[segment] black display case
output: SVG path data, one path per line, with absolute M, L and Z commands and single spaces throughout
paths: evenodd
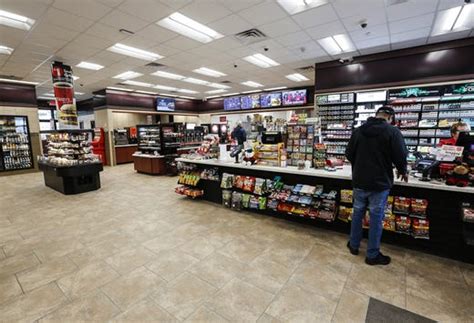
M 160 125 L 137 125 L 137 132 L 138 150 L 143 153 L 150 154 L 160 154 L 162 149 L 161 144 L 161 129 Z
M 31 141 L 27 116 L 18 116 L 0 115 L 0 171 L 10 171 L 32 169 L 34 166 L 32 155 Z

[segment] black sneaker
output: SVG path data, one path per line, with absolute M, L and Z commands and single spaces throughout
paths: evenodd
M 348 241 L 347 246 L 347 248 L 351 251 L 349 252 L 353 255 L 357 255 L 359 254 L 359 250 L 351 247 L 350 242 L 351 241 Z
M 388 256 L 383 255 L 380 251 L 379 254 L 374 258 L 366 258 L 365 260 L 366 264 L 371 265 L 386 265 L 390 264 L 391 260 L 392 259 Z

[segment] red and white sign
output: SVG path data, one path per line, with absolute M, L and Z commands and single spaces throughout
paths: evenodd
M 56 109 L 58 110 L 58 120 L 60 129 L 69 129 L 78 127 L 78 121 L 76 105 L 74 94 L 74 87 L 72 71 L 71 67 L 69 65 L 65 65 L 60 62 L 53 61 L 51 68 L 53 87 L 56 105 Z

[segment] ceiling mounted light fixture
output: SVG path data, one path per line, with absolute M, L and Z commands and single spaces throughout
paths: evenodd
M 192 90 L 186 89 L 177 89 L 177 92 L 184 93 L 192 94 L 196 94 L 200 92 Z
M 208 27 L 192 19 L 185 16 L 178 12 L 175 12 L 169 16 L 157 22 L 157 24 L 180 34 L 187 37 L 203 43 L 208 43 L 214 40 L 224 37 L 223 35 Z
M 160 77 L 165 78 L 176 80 L 182 80 L 186 77 L 181 75 L 168 72 L 161 71 L 157 71 L 153 73 L 150 74 L 152 75 Z
M 432 36 L 453 32 L 461 31 L 470 29 L 474 27 L 474 4 L 465 4 L 465 5 L 456 7 L 439 12 L 437 16 L 433 27 Z
M 144 82 L 129 80 L 125 80 L 127 81 L 123 81 L 122 84 L 130 85 L 135 86 L 146 87 L 150 87 L 150 88 L 154 86 L 153 84 Z
M 210 82 L 204 80 L 193 78 L 188 78 L 190 77 L 183 79 L 182 81 L 195 84 L 202 85 L 208 85 Z
M 255 87 L 253 88 L 259 87 L 263 87 L 263 85 L 259 83 L 252 81 L 244 81 L 246 82 L 241 82 L 241 84 L 249 87 Z
M 335 55 L 343 53 L 355 51 L 355 47 L 352 42 L 347 35 L 343 34 L 339 34 L 337 35 L 331 36 L 318 40 L 318 43 L 323 47 L 325 51 L 331 55 Z
M 207 86 L 219 89 L 230 89 L 231 87 L 227 85 L 218 83 L 208 83 Z
M 106 89 L 120 91 L 133 92 L 134 90 L 126 88 L 116 87 L 115 87 L 110 86 L 106 87 Z
M 232 96 L 240 94 L 239 92 L 234 92 L 236 93 L 230 93 L 222 95 L 221 96 L 223 97 Z
M 295 74 L 290 74 L 285 76 L 286 78 L 295 82 L 309 81 L 308 80 L 310 79 L 299 73 L 293 73 Z
M 135 78 L 144 75 L 142 74 L 137 72 L 131 71 L 126 71 L 126 72 L 119 74 L 113 77 L 114 78 L 118 79 L 127 80 Z
M 104 68 L 104 66 L 97 64 L 83 61 L 76 65 L 76 67 L 92 70 L 99 70 L 103 68 Z
M 75 81 L 81 78 L 77 76 L 73 76 L 73 80 Z
M 163 85 L 156 85 L 152 87 L 155 87 L 153 88 L 169 91 L 177 91 L 177 88 Z
M 13 48 L 8 47 L 6 46 L 0 45 L 0 54 L 9 55 L 11 55 L 13 51 Z
M 154 61 L 158 59 L 163 58 L 161 55 L 133 47 L 125 45 L 120 43 L 116 43 L 116 44 L 112 46 L 107 49 L 109 51 L 128 56 L 144 60 L 150 61 Z
M 261 90 L 250 90 L 248 91 L 244 91 L 240 93 L 245 94 L 254 93 L 261 92 Z
M 224 89 L 216 89 L 218 90 L 212 90 L 204 92 L 207 94 L 215 94 L 224 93 L 228 91 Z
M 227 75 L 223 73 L 215 70 L 204 67 L 200 67 L 200 68 L 193 70 L 193 72 L 209 76 L 214 77 L 220 77 L 225 76 Z
M 155 92 L 147 91 L 139 90 L 137 90 L 133 92 L 144 94 L 158 95 L 157 94 L 159 93 Z
M 276 87 L 264 89 L 264 91 L 271 91 L 278 90 L 287 89 L 287 87 L 285 86 L 279 86 L 281 87 Z
M 277 0 L 281 7 L 282 7 L 291 15 L 314 8 L 324 5 L 328 3 L 328 0 Z
M 196 98 L 195 97 L 187 96 L 178 95 L 177 97 L 179 98 L 190 99 L 195 100 Z
M 83 95 L 86 93 L 80 92 L 75 91 L 74 94 L 77 95 Z
M 251 55 L 243 58 L 245 60 L 253 64 L 263 68 L 267 68 L 280 65 L 280 64 L 273 60 L 262 54 L 258 53 L 258 54 Z
M 36 21 L 27 17 L 15 14 L 7 11 L 1 10 L 0 11 L 0 25 L 3 25 L 19 29 L 26 30 L 30 30 L 33 25 Z

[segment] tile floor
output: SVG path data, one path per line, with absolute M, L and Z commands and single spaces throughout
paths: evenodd
M 11 322 L 16 321 L 67 322 L 80 321 L 124 321 L 257 322 L 364 322 L 370 296 L 435 320 L 450 322 L 474 322 L 474 266 L 385 245 L 384 250 L 394 258 L 389 267 L 367 267 L 362 256 L 351 256 L 346 249 L 347 236 L 324 230 L 248 213 L 238 213 L 210 203 L 183 198 L 172 192 L 177 178 L 148 176 L 134 173 L 131 164 L 107 169 L 101 174 L 103 188 L 99 191 L 67 197 L 44 186 L 41 173 L 0 177 L 0 321 Z

